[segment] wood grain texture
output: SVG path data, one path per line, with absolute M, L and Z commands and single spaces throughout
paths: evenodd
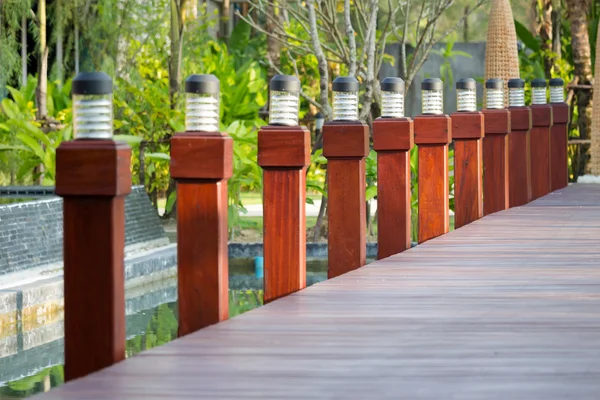
M 373 123 L 373 138 L 374 148 L 377 152 L 378 210 L 377 214 L 378 222 L 378 251 L 377 258 L 382 259 L 410 248 L 411 244 L 411 187 L 410 152 L 414 144 L 414 122 L 408 118 L 399 119 L 393 118 L 378 118 Z
M 339 277 L 318 284 L 237 317 L 143 353 L 86 378 L 68 383 L 37 397 L 44 400 L 75 399 L 239 399 L 252 398 L 275 399 L 289 398 L 300 399 L 474 399 L 483 400 L 528 399 L 596 399 L 600 391 L 600 272 L 595 244 L 600 236 L 600 185 L 579 185 L 575 184 L 528 204 L 492 215 L 404 252 Z
M 177 254 L 179 326 L 178 335 L 183 336 L 228 318 L 228 262 L 227 231 L 228 227 L 227 214 L 228 201 L 226 180 L 219 181 L 177 181 L 177 238 L 178 250 Z
M 379 151 L 377 155 L 377 162 L 378 166 L 377 173 L 378 191 L 377 195 L 378 205 L 377 219 L 378 223 L 378 249 L 377 258 L 382 259 L 401 252 L 411 247 L 411 181 L 410 158 L 408 151 Z
M 532 196 L 531 185 L 530 130 L 514 130 L 508 135 L 509 155 L 509 206 L 513 207 L 525 205 L 530 201 Z
M 418 150 L 418 228 L 418 242 L 423 243 L 431 239 L 449 232 L 449 193 L 448 160 L 448 145 L 419 145 Z
M 412 149 L 414 145 L 414 122 L 409 118 L 378 118 L 372 123 L 373 135 L 373 149 L 376 151 L 406 151 Z
M 508 136 L 508 140 L 509 148 L 508 152 L 509 162 L 509 207 L 515 207 L 527 204 L 532 199 L 531 188 L 531 161 L 530 156 L 531 152 L 530 148 L 531 144 L 530 132 L 532 125 L 531 109 L 528 107 L 508 107 L 511 114 L 511 132 Z
M 569 113 L 569 106 L 565 103 L 556 103 L 551 105 L 553 110 L 553 125 L 550 134 L 550 190 L 553 191 L 560 189 L 568 185 L 568 161 L 567 152 Z
M 547 126 L 534 126 L 531 131 L 531 147 L 530 145 L 531 172 L 532 199 L 536 199 L 546 195 L 550 192 L 550 132 L 551 128 Z
M 440 145 L 452 143 L 452 121 L 448 115 L 421 115 L 414 118 L 415 144 L 420 145 L 440 144 Z
M 264 273 L 264 302 L 267 303 L 302 289 L 306 287 L 306 218 L 305 211 L 306 193 L 306 168 L 285 170 L 270 168 L 263 171 L 263 179 Z
M 366 183 L 365 158 L 369 151 L 369 129 L 367 125 L 359 122 L 335 121 L 324 124 L 323 143 L 323 154 L 328 160 L 328 277 L 332 278 L 366 265 L 366 199 L 365 195 Z
M 259 130 L 258 137 L 258 164 L 262 167 L 290 167 L 301 168 L 310 164 L 311 144 L 311 140 L 310 131 L 305 127 L 297 126 L 293 127 L 279 126 L 264 126 Z
M 510 121 L 501 124 L 500 115 L 504 118 L 510 118 L 510 113 L 506 110 L 484 110 L 486 121 L 486 136 L 483 140 L 483 203 L 484 215 L 486 215 L 507 209 L 509 206 L 509 174 L 508 151 L 508 134 L 500 134 L 499 126 L 507 126 L 510 130 Z M 488 116 L 494 115 L 495 126 L 490 127 L 495 132 L 488 135 Z M 488 113 L 488 111 L 494 111 L 494 113 Z M 498 111 L 506 111 L 504 114 Z
M 455 218 L 455 228 L 457 229 L 478 219 L 483 216 L 482 179 L 482 139 L 454 139 L 454 180 Z
M 131 149 L 127 144 L 110 140 L 89 140 L 75 140 L 61 143 L 56 152 L 56 194 L 60 196 L 74 195 L 79 196 L 87 195 L 94 196 L 112 196 L 129 194 L 131 190 L 131 175 L 130 171 L 131 157 Z
M 124 267 L 125 221 L 124 198 L 131 190 L 130 162 L 131 150 L 127 145 L 104 140 L 64 142 L 57 150 L 57 193 L 64 197 L 63 216 L 64 244 L 63 249 L 64 277 L 65 327 L 65 381 L 76 379 L 125 359 L 125 324 Z
M 508 134 L 511 130 L 511 114 L 508 109 L 485 109 L 481 111 L 484 115 L 485 121 L 485 136 L 494 135 L 504 135 Z
M 215 132 L 185 132 L 175 134 L 171 139 L 171 153 L 170 170 L 171 176 L 175 179 L 227 179 L 231 177 L 233 172 L 233 142 L 232 138 L 223 133 Z
M 452 122 L 452 140 L 461 139 L 480 139 L 484 137 L 484 116 L 482 112 L 456 112 L 450 115 Z
M 357 158 L 366 157 L 369 153 L 369 128 L 367 125 L 357 121 L 332 121 L 323 125 L 323 156 L 327 158 Z
M 328 277 L 333 278 L 366 265 L 366 203 L 365 192 L 366 188 L 365 159 L 342 159 L 332 158 L 328 162 Z

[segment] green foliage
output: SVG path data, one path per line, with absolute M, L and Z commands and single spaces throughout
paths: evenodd
M 454 82 L 451 61 L 460 56 L 471 59 L 472 57 L 470 54 L 462 51 L 455 50 L 453 49 L 455 41 L 454 39 L 448 40 L 444 49 L 440 50 L 435 49 L 431 51 L 443 58 L 443 62 L 440 66 L 440 76 L 442 80 L 446 83 L 450 82 L 450 83 Z

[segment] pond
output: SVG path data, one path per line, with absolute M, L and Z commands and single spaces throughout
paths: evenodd
M 27 397 L 50 389 L 64 382 L 63 364 L 64 360 L 63 317 L 63 310 L 56 310 L 51 316 L 46 315 L 33 322 L 18 323 L 0 331 L 0 400 Z M 133 356 L 145 350 L 162 345 L 176 338 L 178 323 L 176 278 L 172 277 L 149 285 L 133 288 L 126 291 L 126 357 Z M 263 302 L 262 279 L 254 277 L 253 260 L 249 259 L 230 260 L 230 285 L 234 285 L 229 293 L 229 309 L 231 318 L 260 306 Z M 308 284 L 326 279 L 327 260 L 312 260 L 307 263 Z
M 36 347 L 27 348 L 26 344 L 20 343 L 18 350 L 0 360 L 0 378 L 3 382 L 0 386 L 0 399 L 23 398 L 38 393 L 47 391 L 64 382 L 63 363 L 62 311 L 45 326 L 47 343 L 38 343 Z M 145 350 L 162 345 L 176 338 L 178 325 L 177 306 L 177 301 L 168 301 L 150 309 L 142 310 L 126 317 L 127 325 L 126 356 L 131 357 Z M 263 290 L 236 290 L 229 293 L 230 318 L 262 305 L 263 297 Z M 166 288 L 163 293 L 167 298 L 175 288 Z M 15 377 L 15 374 L 21 374 L 20 378 L 4 381 Z M 53 329 L 53 325 L 60 326 L 60 329 Z M 24 342 L 23 336 L 16 341 Z M 54 336 L 49 332 L 58 331 Z

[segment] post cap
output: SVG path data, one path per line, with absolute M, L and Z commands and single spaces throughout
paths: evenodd
M 332 90 L 335 92 L 357 92 L 359 89 L 359 85 L 358 80 L 354 77 L 348 76 L 339 77 L 335 78 L 332 84 Z
M 385 77 L 381 82 L 381 90 L 383 91 L 394 92 L 404 92 L 405 88 L 405 83 L 401 78 L 395 77 Z
M 103 95 L 112 93 L 112 80 L 110 76 L 103 72 L 81 72 L 72 80 L 72 94 L 81 95 Z
M 538 79 L 533 79 L 531 82 L 531 86 L 537 88 L 546 88 L 547 86 L 546 80 L 542 78 L 536 78 Z
M 274 91 L 291 92 L 299 92 L 301 88 L 301 84 L 299 79 L 295 76 L 285 75 L 276 75 L 270 80 L 269 88 Z
M 443 83 L 441 79 L 437 78 L 427 78 L 422 81 L 421 85 L 421 89 L 424 90 L 443 90 Z
M 523 79 L 517 78 L 513 78 L 515 79 L 510 79 L 508 82 L 508 88 L 524 88 L 525 86 L 525 82 Z
M 564 80 L 560 78 L 551 78 L 549 82 L 549 86 L 564 86 Z
M 193 74 L 188 77 L 185 81 L 185 92 L 188 93 L 215 94 L 219 94 L 220 88 L 220 83 L 217 77 L 211 74 L 202 75 L 198 74 Z
M 465 78 L 458 80 L 456 83 L 456 89 L 476 90 L 476 82 L 474 79 L 470 78 Z
M 485 83 L 486 90 L 487 89 L 503 89 L 504 85 L 504 81 L 502 79 L 496 78 L 491 78 L 493 79 L 488 79 Z

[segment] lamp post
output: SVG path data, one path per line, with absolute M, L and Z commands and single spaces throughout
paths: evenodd
M 275 75 L 270 82 L 270 112 L 269 125 L 261 128 L 258 134 L 258 164 L 263 168 L 263 213 L 264 239 L 264 303 L 269 302 L 302 289 L 306 286 L 306 218 L 305 213 L 306 191 L 306 169 L 310 162 L 310 133 L 306 127 L 298 126 L 300 80 L 294 76 Z
M 333 82 L 333 121 L 324 124 L 323 141 L 323 154 L 328 160 L 328 277 L 332 278 L 360 267 L 366 264 L 366 182 L 365 159 L 369 151 L 369 127 L 358 120 L 358 81 L 353 77 L 337 77 Z
M 414 132 L 413 121 L 409 118 L 404 117 L 404 97 L 405 85 L 402 79 L 389 77 L 382 80 L 381 84 L 382 96 L 382 115 L 373 122 L 373 147 L 377 153 L 378 211 L 378 251 L 377 258 L 382 259 L 410 248 L 411 244 L 411 185 L 410 152 L 414 144 Z
M 564 81 L 559 78 L 554 78 L 549 80 L 550 90 L 550 101 L 552 109 L 553 119 L 553 124 L 551 129 L 550 152 L 551 192 L 568 186 L 568 170 L 567 147 L 568 135 L 569 113 L 569 105 L 565 102 L 564 87 Z
M 510 113 L 504 106 L 504 82 L 500 79 L 488 79 L 486 83 L 486 107 L 483 111 L 485 122 L 485 137 L 483 141 L 483 198 L 484 216 L 509 208 L 509 188 L 508 137 L 511 127 Z
M 511 132 L 508 136 L 509 148 L 508 154 L 509 160 L 509 206 L 512 207 L 526 205 L 531 199 L 531 183 L 530 132 L 532 124 L 531 109 L 525 105 L 524 92 L 525 84 L 524 80 L 516 78 L 508 80 L 509 98 L 509 109 L 511 121 Z
M 65 353 L 65 380 L 72 380 L 109 366 L 125 358 L 125 315 L 124 270 L 125 221 L 124 199 L 131 189 L 130 159 L 132 150 L 125 144 L 113 141 L 112 110 L 112 79 L 104 73 L 79 73 L 72 83 L 74 132 L 75 140 L 61 143 L 56 153 L 56 193 L 63 198 L 64 253 Z
M 436 78 L 427 78 L 421 83 L 422 97 L 422 115 L 415 117 L 414 124 L 414 140 L 418 147 L 418 163 L 419 167 L 418 188 L 418 202 L 419 206 L 418 219 L 418 242 L 421 243 L 449 232 L 449 187 L 448 152 L 452 134 L 452 125 L 450 117 L 443 113 L 443 82 Z
M 186 103 L 186 132 L 176 133 L 171 140 L 171 160 L 170 167 L 171 177 L 177 181 L 177 237 L 179 337 L 228 318 L 228 276 L 227 213 L 228 207 L 227 180 L 232 176 L 232 139 L 224 133 L 219 132 L 219 101 L 220 83 L 214 75 L 191 75 L 185 80 Z
M 533 79 L 531 83 L 532 93 L 532 106 L 531 104 L 532 116 L 531 145 L 530 149 L 531 153 L 531 171 L 532 193 L 532 199 L 536 199 L 549 193 L 550 189 L 550 133 L 553 122 L 553 108 L 547 104 L 547 84 L 545 79 Z
M 482 140 L 484 136 L 484 115 L 476 110 L 476 81 L 470 78 L 460 80 L 456 83 L 457 99 L 457 112 L 451 115 L 452 125 L 452 138 L 454 142 L 454 168 L 455 228 L 459 228 L 482 217 L 483 213 L 482 190 Z

